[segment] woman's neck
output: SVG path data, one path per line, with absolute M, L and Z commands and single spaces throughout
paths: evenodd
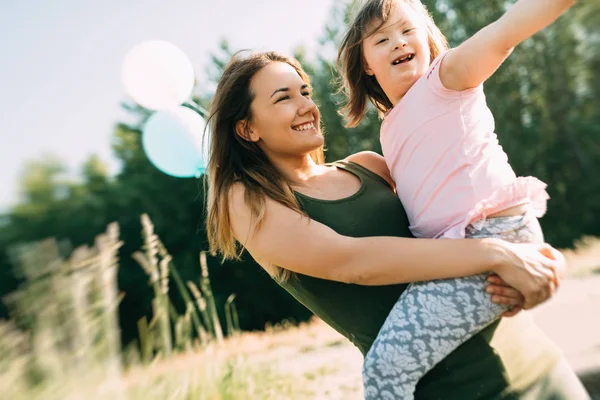
M 325 169 L 323 165 L 316 164 L 309 154 L 306 154 L 306 156 L 294 158 L 286 158 L 270 159 L 273 164 L 281 173 L 289 183 L 293 186 L 299 187 L 306 186 L 311 179 L 312 178 L 323 173 Z

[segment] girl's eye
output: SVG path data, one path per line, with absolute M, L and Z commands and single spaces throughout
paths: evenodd
M 386 41 L 388 39 L 384 38 L 379 40 L 375 43 L 377 44 L 380 44 Z
M 410 28 L 405 30 L 404 29 L 403 34 L 406 34 L 411 32 L 416 28 Z
M 305 92 L 303 93 L 302 94 L 302 95 L 307 97 L 311 97 L 311 93 L 309 92 Z

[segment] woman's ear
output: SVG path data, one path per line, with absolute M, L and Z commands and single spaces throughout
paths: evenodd
M 258 142 L 259 138 L 258 134 L 252 129 L 248 120 L 244 119 L 245 120 L 239 120 L 236 124 L 236 133 L 243 139 L 250 142 Z

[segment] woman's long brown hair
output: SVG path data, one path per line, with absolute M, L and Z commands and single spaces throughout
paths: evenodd
M 250 87 L 252 77 L 265 66 L 273 62 L 287 63 L 295 69 L 303 81 L 310 85 L 309 77 L 295 59 L 273 52 L 263 52 L 243 56 L 239 53 L 233 56 L 226 66 L 219 82 L 209 111 L 208 122 L 211 137 L 210 154 L 207 171 L 208 179 L 207 234 L 211 254 L 220 254 L 226 259 L 239 259 L 246 238 L 235 238 L 231 227 L 229 211 L 230 192 L 234 184 L 241 183 L 245 189 L 245 200 L 251 211 L 253 224 L 250 234 L 260 227 L 265 211 L 265 201 L 267 197 L 302 214 L 297 200 L 289 184 L 280 172 L 272 164 L 257 143 L 246 140 L 236 133 L 236 125 L 238 121 L 252 121 L 251 104 L 254 97 Z M 289 271 L 276 266 L 264 266 L 275 279 L 283 281 L 289 277 Z M 312 159 L 321 165 L 324 161 L 323 147 L 311 152 Z

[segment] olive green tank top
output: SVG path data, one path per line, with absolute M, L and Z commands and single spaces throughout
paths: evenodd
M 549 371 L 559 358 L 558 350 L 533 323 L 527 313 L 521 312 L 517 317 L 503 319 L 501 323 L 495 323 L 465 343 L 439 364 L 422 379 L 417 388 L 416 398 L 421 400 L 428 399 L 462 400 L 475 399 L 517 399 L 515 392 L 528 386 Z M 293 273 L 289 280 L 279 284 L 306 307 L 348 339 L 365 355 L 376 337 L 380 328 L 406 285 L 364 286 L 325 280 Z M 361 181 L 360 189 L 354 194 L 341 200 L 322 200 L 295 193 L 302 209 L 311 218 L 330 227 L 340 234 L 353 237 L 387 236 L 412 237 L 406 214 L 399 199 L 384 178 L 355 163 L 342 161 L 331 164 L 354 175 Z

